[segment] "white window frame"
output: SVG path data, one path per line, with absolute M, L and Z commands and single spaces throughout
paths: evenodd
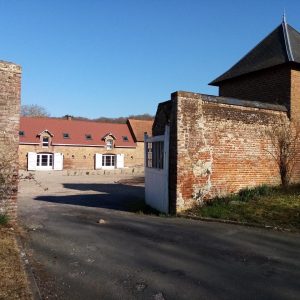
M 50 142 L 50 138 L 46 136 L 43 136 L 42 139 L 42 147 L 46 147 L 45 148 L 49 147 Z M 44 141 L 44 139 L 47 139 L 47 141 Z
M 164 141 L 153 141 L 151 142 L 146 142 L 146 167 L 148 168 L 163 169 L 164 167 Z
M 112 150 L 113 148 L 113 139 L 110 139 L 110 138 L 106 140 L 106 149 L 108 150 Z
M 36 170 L 53 170 L 54 164 L 54 157 L 53 153 L 37 153 L 36 158 Z M 47 163 L 46 165 L 42 165 L 42 157 L 45 156 L 47 157 Z
M 101 162 L 103 170 L 104 169 L 115 169 L 116 167 L 116 162 L 117 160 L 116 155 L 112 154 L 103 154 L 102 157 L 102 162 Z M 110 160 L 109 164 L 105 164 L 107 163 L 107 159 L 109 156 Z

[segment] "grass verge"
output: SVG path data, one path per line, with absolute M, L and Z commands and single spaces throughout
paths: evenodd
M 27 300 L 32 299 L 30 291 L 29 291 L 27 278 L 20 259 L 20 255 L 18 247 L 13 232 L 8 228 L 0 225 L 0 287 L 0 299 L 11 300 Z
M 239 194 L 221 198 L 216 198 L 202 206 L 196 206 L 186 212 L 190 215 L 201 217 L 205 217 L 251 223 L 259 225 L 263 225 L 283 228 L 295 231 L 300 231 L 300 185 L 295 185 L 285 189 L 278 187 L 261 186 L 254 189 L 244 189 L 239 192 Z

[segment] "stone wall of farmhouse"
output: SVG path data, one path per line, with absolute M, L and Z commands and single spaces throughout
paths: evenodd
M 47 148 L 43 147 L 40 145 L 20 145 L 19 149 L 20 169 L 27 170 L 27 152 L 36 152 L 38 153 L 43 152 L 56 152 L 63 153 L 64 157 L 63 169 L 68 170 L 94 170 L 95 164 L 95 160 L 94 158 L 96 153 L 105 154 L 124 154 L 124 167 L 135 167 L 144 165 L 144 143 L 137 143 L 137 148 L 115 148 L 112 150 L 107 150 L 102 147 L 90 147 L 68 146 L 51 146 Z
M 12 196 L 5 199 L 0 199 L 0 214 L 8 214 L 13 222 L 16 217 L 17 205 L 16 201 L 17 195 L 18 179 L 17 181 L 18 173 L 18 149 L 19 137 L 18 139 L 19 124 L 21 81 L 21 67 L 12 63 L 0 61 L 0 152 L 2 157 L 0 159 L 11 160 L 9 173 L 13 174 L 13 178 L 10 186 L 11 186 L 13 192 Z
M 205 201 L 213 197 L 235 192 L 246 187 L 252 187 L 262 184 L 268 184 L 275 185 L 280 183 L 278 167 L 268 151 L 272 151 L 272 147 L 265 134 L 265 129 L 275 123 L 280 119 L 288 119 L 286 110 L 283 106 L 267 104 L 255 104 L 251 102 L 184 92 L 177 92 L 172 94 L 172 110 L 169 116 L 169 122 L 171 126 L 169 191 L 170 197 L 170 208 L 172 213 L 187 209 L 195 203 Z

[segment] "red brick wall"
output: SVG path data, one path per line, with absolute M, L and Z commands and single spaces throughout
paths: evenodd
M 291 75 L 291 66 L 287 65 L 279 66 L 256 72 L 252 73 L 233 79 L 221 83 L 219 89 L 219 96 L 230 97 L 254 101 L 259 101 L 271 103 L 282 104 L 289 107 L 290 97 Z
M 172 95 L 173 106 L 171 128 L 170 161 L 170 197 L 171 207 L 176 206 L 176 211 L 184 210 L 195 203 L 204 201 L 209 198 L 235 192 L 242 188 L 251 187 L 262 184 L 280 184 L 280 178 L 277 166 L 274 160 L 268 152 L 271 146 L 264 133 L 266 128 L 281 118 L 288 120 L 284 107 L 280 106 L 274 107 L 267 104 L 262 104 L 258 107 L 251 102 L 239 101 L 232 102 L 222 98 L 184 92 L 177 92 Z
M 300 120 L 300 70 L 299 66 L 298 68 L 293 67 L 291 71 L 291 86 L 290 90 L 291 104 L 291 117 L 293 121 L 299 122 Z
M 21 79 L 21 67 L 11 63 L 0 61 L 0 146 L 1 150 L 7 152 L 7 157 L 12 157 L 13 161 L 10 171 L 14 176 L 12 181 L 11 186 L 15 192 L 11 198 L 7 199 L 0 199 L 0 213 L 8 214 L 12 220 L 15 220 L 17 204 L 16 203 L 17 191 L 18 161 L 19 125 L 20 101 Z

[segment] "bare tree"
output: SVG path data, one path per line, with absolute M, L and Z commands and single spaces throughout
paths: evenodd
M 291 122 L 287 119 L 283 118 L 280 118 L 279 122 L 274 123 L 273 125 L 266 130 L 266 136 L 271 143 L 271 148 L 267 149 L 267 152 L 272 156 L 278 167 L 280 174 L 281 179 L 281 183 L 285 188 L 290 184 L 296 162 L 297 162 L 296 158 L 298 150 L 298 146 L 300 141 L 300 128 L 299 123 Z
M 34 117 L 49 117 L 50 115 L 50 113 L 43 107 L 39 105 L 33 104 L 29 105 L 22 105 L 21 108 L 21 116 Z

